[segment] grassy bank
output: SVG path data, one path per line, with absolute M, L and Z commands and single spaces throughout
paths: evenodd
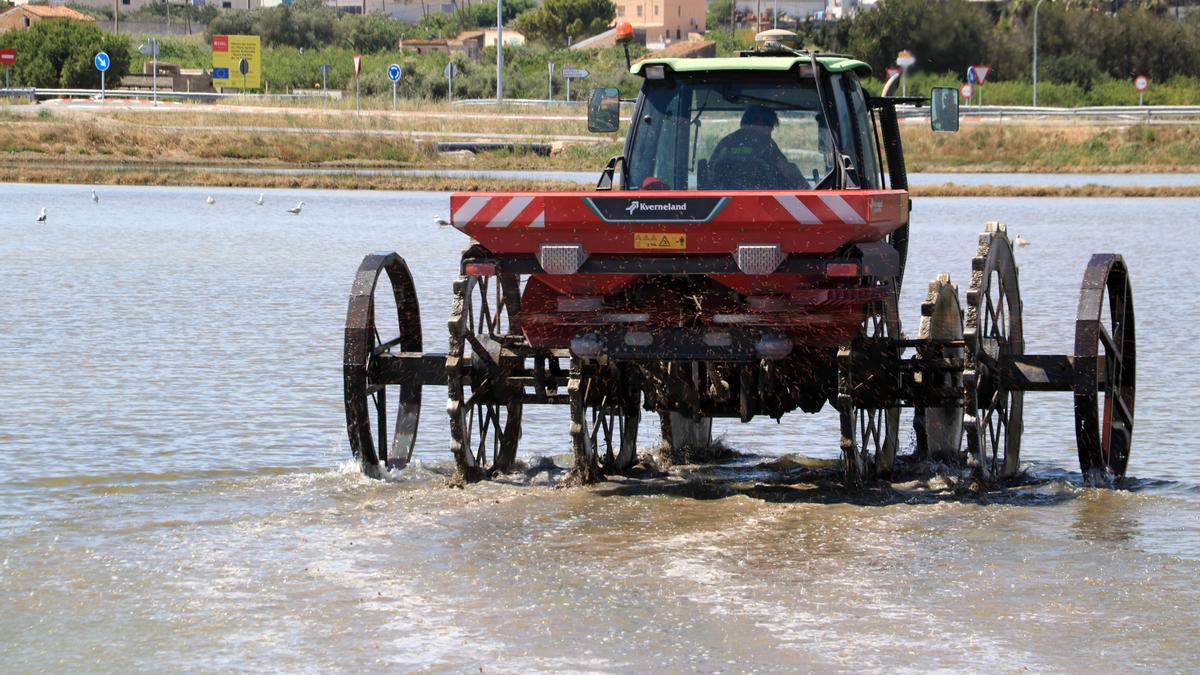
M 191 108 L 180 112 L 63 112 L 28 115 L 0 110 L 0 161 L 11 170 L 34 169 L 52 163 L 76 169 L 122 168 L 148 170 L 168 165 L 192 172 L 224 167 L 494 169 L 562 171 L 599 171 L 611 156 L 621 153 L 619 135 L 591 136 L 578 112 L 550 109 L 489 111 L 429 104 L 394 114 L 344 114 L 282 111 L 218 113 Z M 1087 126 L 966 124 L 958 135 L 933 134 L 922 124 L 904 126 L 907 167 L 913 172 L 1028 172 L 1061 173 L 1200 172 L 1200 126 Z M 437 153 L 436 140 L 512 140 L 518 150 L 476 153 Z M 551 155 L 542 157 L 519 147 L 531 143 L 550 145 Z
M 342 189 L 426 191 L 444 192 L 549 191 L 588 190 L 589 186 L 571 182 L 470 177 L 426 176 L 373 176 L 324 174 L 290 175 L 237 173 L 186 169 L 157 170 L 135 169 L 118 171 L 80 167 L 62 167 L 0 168 L 0 182 L 117 185 L 172 186 L 195 186 L 235 188 Z M 1086 185 L 1071 187 L 964 185 L 947 184 L 912 187 L 911 194 L 916 197 L 1200 197 L 1200 186 L 1176 187 Z

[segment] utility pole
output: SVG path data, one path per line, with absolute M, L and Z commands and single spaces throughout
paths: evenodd
M 497 53 L 496 60 L 496 99 L 498 104 L 502 101 L 503 95 L 503 62 L 502 15 L 503 11 L 502 6 L 503 0 L 497 0 L 497 21 L 496 44 Z
M 1032 65 L 1032 77 L 1033 83 L 1032 106 L 1037 108 L 1038 72 L 1038 63 L 1037 59 L 1038 53 L 1038 11 L 1041 5 L 1044 0 L 1038 0 L 1035 5 L 1032 28 L 1033 32 Z
M 119 0 L 114 0 L 113 13 L 113 21 L 114 19 L 113 30 L 114 34 L 119 34 Z

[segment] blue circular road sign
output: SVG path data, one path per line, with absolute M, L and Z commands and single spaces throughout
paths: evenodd
M 402 68 L 397 64 L 391 64 L 387 70 L 387 76 L 391 81 L 395 82 L 401 79 L 402 73 Z
M 108 54 L 102 51 L 96 54 L 94 58 L 94 64 L 98 71 L 103 72 L 107 71 L 111 64 L 110 58 Z

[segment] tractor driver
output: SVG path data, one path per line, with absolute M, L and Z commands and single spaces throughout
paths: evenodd
M 771 107 L 758 104 L 750 104 L 744 109 L 740 127 L 719 142 L 711 155 L 710 162 L 714 187 L 718 189 L 805 189 L 806 185 L 800 169 L 789 161 L 772 138 L 772 133 L 779 123 L 778 115 Z

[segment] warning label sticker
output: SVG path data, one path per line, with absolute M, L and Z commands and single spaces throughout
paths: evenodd
M 686 250 L 686 234 L 680 233 L 634 233 L 634 249 Z

